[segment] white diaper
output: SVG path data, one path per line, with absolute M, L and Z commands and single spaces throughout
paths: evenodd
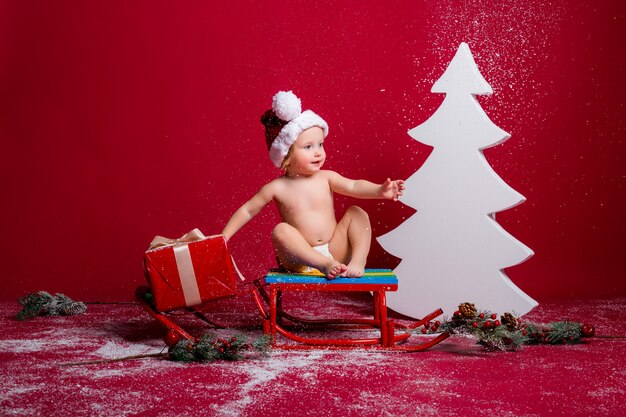
M 325 244 L 311 247 L 315 250 L 315 251 L 326 257 L 330 259 L 334 259 L 332 255 L 329 250 L 329 244 L 327 243 Z M 318 269 L 303 265 L 301 270 L 297 271 L 299 272 L 304 273 L 322 273 Z
M 329 250 L 329 243 L 328 243 L 321 245 L 312 247 L 315 251 L 330 259 L 333 259 L 333 257 Z
M 329 244 L 328 243 L 312 247 L 314 250 L 329 259 L 334 259 L 332 255 L 329 250 Z M 291 272 L 304 273 L 322 273 L 317 269 L 305 265 L 301 265 Z M 278 260 L 281 267 L 280 260 Z M 289 268 L 285 268 L 284 265 L 283 268 L 287 269 Z

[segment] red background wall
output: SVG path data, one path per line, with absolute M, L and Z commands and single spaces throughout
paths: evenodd
M 492 165 L 505 181 L 528 198 L 526 203 L 497 215 L 501 225 L 537 253 L 527 262 L 506 271 L 521 289 L 537 299 L 626 295 L 624 210 L 626 175 L 624 165 L 624 21 L 624 2 L 506 1 L 329 1 L 322 4 L 301 1 L 185 2 L 177 5 L 166 1 L 93 2 L 67 1 L 0 2 L 0 111 L 2 204 L 1 297 L 9 300 L 41 288 L 84 300 L 126 300 L 142 282 L 142 253 L 155 234 L 175 237 L 197 226 L 207 234 L 218 233 L 234 210 L 277 173 L 268 159 L 259 118 L 279 89 L 293 89 L 308 107 L 322 115 L 331 125 L 328 167 L 351 177 L 378 180 L 409 177 L 427 158 L 429 149 L 409 138 L 405 131 L 428 119 L 444 97 L 428 92 L 462 41 L 468 42 L 481 71 L 495 93 L 479 100 L 494 122 L 512 134 L 510 141 L 484 152 Z M 245 276 L 256 277 L 274 262 L 268 234 L 278 219 L 273 209 L 268 209 L 232 239 L 232 251 Z M 399 225 L 413 210 L 400 204 L 367 200 L 359 204 L 370 212 L 376 237 Z M 370 265 L 393 267 L 399 261 L 374 243 Z M 337 197 L 338 215 L 352 201 Z

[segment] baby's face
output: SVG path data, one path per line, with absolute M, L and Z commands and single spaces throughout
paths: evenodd
M 289 172 L 304 175 L 310 175 L 320 170 L 325 161 L 326 155 L 323 147 L 324 139 L 324 134 L 321 128 L 315 126 L 303 131 L 298 137 L 296 141 L 293 145 L 293 151 L 287 168 Z

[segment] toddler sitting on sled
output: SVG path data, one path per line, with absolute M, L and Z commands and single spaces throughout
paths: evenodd
M 404 180 L 387 180 L 382 184 L 375 184 L 365 180 L 348 179 L 333 171 L 322 169 L 326 156 L 323 144 L 328 134 L 328 125 L 322 118 L 310 110 L 302 112 L 300 99 L 291 92 L 281 91 L 274 96 L 272 108 L 263 114 L 261 121 L 265 128 L 266 140 L 270 157 L 275 166 L 284 170 L 284 174 L 265 185 L 233 214 L 222 231 L 227 241 L 271 201 L 275 201 L 282 221 L 273 229 L 272 240 L 280 265 L 291 272 L 311 272 L 319 269 L 329 280 L 338 277 L 362 277 L 371 243 L 371 227 L 367 213 L 357 206 L 350 207 L 340 221 L 336 221 L 333 202 L 333 192 L 357 198 L 397 200 L 404 190 Z

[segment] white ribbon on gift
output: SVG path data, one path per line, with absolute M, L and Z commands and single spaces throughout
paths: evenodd
M 202 302 L 190 252 L 189 250 L 188 243 L 173 246 L 176 263 L 180 278 L 183 293 L 186 305 L 189 306 L 198 305 L 202 303 Z
M 177 239 L 166 238 L 161 236 L 155 236 L 149 246 L 148 250 L 151 250 L 163 247 L 186 243 L 190 243 L 196 241 L 201 240 L 206 238 L 202 232 L 197 228 L 196 228 Z

